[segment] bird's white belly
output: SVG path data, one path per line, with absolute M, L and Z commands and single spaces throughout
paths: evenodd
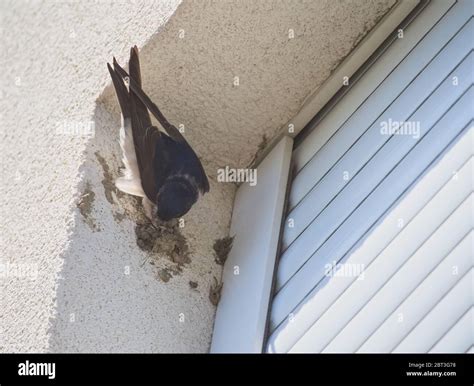
M 122 151 L 122 160 L 124 167 L 122 176 L 116 179 L 115 184 L 118 189 L 125 193 L 141 197 L 146 197 L 142 187 L 135 149 L 132 133 L 131 124 L 129 119 L 124 120 L 122 116 L 122 125 L 120 129 L 120 144 Z

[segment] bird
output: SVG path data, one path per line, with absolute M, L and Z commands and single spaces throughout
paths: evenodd
M 142 204 L 146 215 L 152 222 L 157 219 L 165 222 L 184 216 L 197 201 L 200 196 L 208 192 L 210 188 L 207 176 L 199 158 L 179 130 L 168 121 L 159 109 L 142 89 L 142 83 L 138 47 L 134 46 L 130 49 L 129 68 L 129 74 L 122 68 L 113 56 L 113 67 L 109 62 L 107 65 L 121 110 L 121 123 L 119 139 L 124 167 L 122 174 L 115 182 L 116 187 L 122 192 L 142 198 Z M 153 125 L 150 118 L 149 110 L 158 121 L 166 133 Z

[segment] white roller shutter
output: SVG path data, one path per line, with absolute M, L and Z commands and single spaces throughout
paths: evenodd
M 474 33 L 473 4 L 470 0 L 448 1 L 431 1 L 403 32 L 403 36 L 392 43 L 332 107 L 293 151 L 293 180 L 288 196 L 288 210 L 281 241 L 282 252 L 277 265 L 275 291 L 270 310 L 269 335 L 265 346 L 269 352 L 466 352 L 473 344 L 473 219 L 473 87 L 474 57 L 472 43 Z M 383 131 L 388 124 L 393 129 L 397 122 L 405 123 L 402 134 Z

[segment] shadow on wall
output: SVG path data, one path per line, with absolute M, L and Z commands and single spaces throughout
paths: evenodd
M 86 151 L 86 159 L 80 170 L 81 180 L 75 213 L 75 228 L 71 230 L 70 242 L 64 256 L 64 265 L 58 282 L 56 316 L 51 322 L 50 337 L 50 352 L 207 352 L 209 347 L 215 309 L 208 296 L 215 277 L 221 278 L 221 266 L 216 263 L 212 247 L 216 240 L 227 235 L 235 187 L 231 184 L 219 184 L 210 176 L 211 191 L 203 197 L 185 218 L 185 226 L 182 230 L 174 226 L 167 234 L 150 234 L 156 244 L 147 244 L 146 233 L 150 228 L 144 227 L 147 223 L 140 211 L 140 200 L 117 191 L 113 182 L 119 174 L 121 152 L 118 140 L 120 121 L 118 109 L 107 110 L 115 101 L 104 102 L 105 95 L 116 97 L 107 91 L 98 101 L 93 120 L 95 124 L 95 135 L 89 142 Z

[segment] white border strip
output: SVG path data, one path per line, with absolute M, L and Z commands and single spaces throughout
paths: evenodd
M 225 264 L 223 272 L 223 288 L 220 302 L 217 309 L 211 348 L 212 353 L 232 352 L 247 353 L 261 353 L 262 349 L 278 246 L 293 145 L 293 138 L 284 137 L 257 168 L 257 185 L 251 186 L 247 183 L 242 184 L 237 191 L 234 204 L 230 235 L 235 235 L 233 246 Z

